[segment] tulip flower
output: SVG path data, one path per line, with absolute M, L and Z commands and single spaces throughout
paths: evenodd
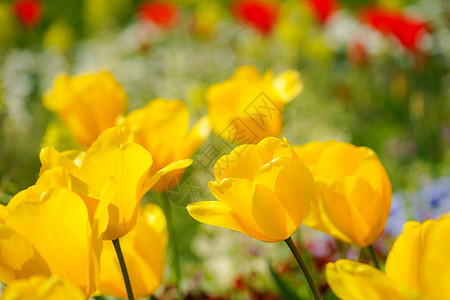
M 41 193 L 37 192 L 43 187 L 39 185 L 34 188 L 22 192 L 11 199 L 7 207 L 2 206 L 1 210 L 0 239 L 0 280 L 7 284 L 35 275 L 39 275 L 47 277 L 53 274 L 70 281 L 81 289 L 86 297 L 90 297 L 97 289 L 99 282 L 99 264 L 102 236 L 107 224 L 99 222 L 106 213 L 106 206 L 99 205 L 91 223 L 87 208 L 82 199 L 74 191 L 61 187 L 51 188 Z M 47 172 L 60 172 L 54 170 L 50 170 Z
M 277 21 L 278 17 L 278 13 L 279 3 L 275 1 L 265 0 L 237 0 L 233 2 L 232 9 L 233 13 L 237 19 L 259 31 L 262 35 L 267 35 L 271 33 Z
M 90 212 L 94 211 L 100 201 L 108 201 L 108 226 L 102 238 L 108 240 L 115 240 L 129 232 L 134 226 L 138 217 L 141 197 L 164 175 L 175 170 L 186 168 L 192 161 L 184 160 L 173 163 L 157 171 L 150 174 L 149 171 L 152 165 L 152 157 L 148 151 L 138 144 L 133 142 L 133 135 L 127 127 L 115 127 L 105 130 L 86 152 L 72 151 L 60 153 L 50 146 L 42 149 L 40 157 L 42 165 L 41 174 L 57 165 L 69 171 L 72 181 L 73 189 L 83 198 Z
M 62 74 L 55 78 L 52 90 L 47 91 L 43 99 L 44 106 L 51 111 L 55 112 L 68 129 L 77 142 L 86 147 L 90 146 L 95 139 L 106 129 L 115 125 L 115 121 L 118 116 L 124 113 L 127 107 L 128 103 L 127 97 L 123 88 L 114 78 L 112 74 L 103 70 L 102 72 L 81 74 L 70 78 L 67 74 Z
M 18 0 L 13 2 L 13 10 L 15 14 L 22 24 L 26 27 L 32 27 L 36 26 L 39 22 L 41 18 L 41 5 L 40 1 L 36 0 Z
M 341 241 L 358 245 L 362 247 L 372 245 L 382 233 L 389 213 L 391 200 L 391 184 L 384 168 L 377 156 L 371 149 L 364 147 L 357 147 L 348 143 L 342 143 L 334 141 L 326 142 L 312 142 L 302 146 L 293 146 L 295 152 L 312 172 L 316 185 L 316 196 L 312 203 L 303 224 L 324 232 Z
M 87 298 L 78 287 L 68 280 L 56 276 L 52 276 L 47 278 L 42 276 L 32 276 L 32 277 L 15 281 L 9 284 L 2 293 L 0 300 L 58 300 L 62 299 L 73 300 L 84 300 Z
M 239 144 L 255 144 L 269 136 L 278 137 L 281 133 L 283 125 L 282 112 L 285 104 L 297 96 L 303 90 L 299 72 L 292 70 L 284 72 L 274 77 L 272 71 L 267 71 L 262 77 L 254 66 L 244 66 L 237 69 L 231 78 L 221 83 L 215 84 L 209 87 L 206 93 L 208 116 L 213 131 L 222 138 L 232 143 Z
M 450 289 L 448 282 L 450 271 L 450 261 L 447 256 L 450 251 L 450 243 L 448 239 L 450 232 L 450 217 L 446 216 L 436 220 L 428 220 L 421 224 L 415 221 L 411 221 L 406 223 L 402 234 L 396 239 L 391 250 L 388 255 L 384 272 L 362 263 L 344 259 L 339 260 L 335 263 L 329 263 L 326 268 L 326 275 L 328 283 L 335 294 L 342 299 L 369 299 L 392 300 L 433 299 L 450 299 Z
M 151 22 L 159 26 L 165 28 L 169 28 L 173 26 L 176 22 L 178 18 L 179 14 L 178 8 L 175 4 L 170 2 L 156 1 L 152 2 L 149 1 L 141 3 L 139 7 L 138 15 L 142 21 L 147 21 Z
M 210 129 L 208 121 L 206 117 L 201 118 L 189 132 L 189 111 L 186 105 L 179 100 L 153 99 L 143 108 L 132 111 L 126 117 L 118 122 L 130 128 L 134 134 L 134 141 L 144 147 L 152 154 L 153 163 L 149 174 L 153 174 L 162 168 L 174 162 L 191 157 L 203 143 L 209 135 Z M 164 176 L 154 185 L 152 189 L 159 192 L 164 192 L 174 187 L 183 174 L 183 170 L 179 169 Z
M 425 21 L 419 17 L 408 16 L 399 11 L 380 8 L 367 8 L 362 15 L 363 22 L 369 25 L 376 30 L 387 35 L 394 35 L 401 44 L 406 50 L 417 51 L 422 40 L 426 33 L 430 31 Z
M 338 5 L 336 0 L 306 0 L 307 3 L 316 17 L 320 24 L 324 25 L 337 10 L 338 9 Z
M 280 139 L 273 137 L 267 137 L 256 145 L 250 144 L 238 146 L 228 155 L 222 156 L 216 163 L 214 167 L 215 181 L 209 181 L 209 190 L 218 201 L 203 201 L 192 203 L 187 206 L 188 213 L 195 219 L 200 222 L 237 231 L 259 240 L 267 242 L 276 242 L 284 240 L 294 255 L 306 278 L 315 300 L 321 299 L 306 265 L 290 237 L 298 228 L 307 212 L 310 203 L 314 196 L 314 181 L 310 171 L 300 160 L 291 147 L 287 139 Z
M 121 242 L 122 250 L 128 266 L 128 270 L 135 297 L 138 298 L 152 295 L 161 284 L 165 267 L 167 253 L 168 239 L 168 234 L 165 217 L 163 211 L 156 204 L 147 204 L 143 209 L 135 227 L 126 235 L 121 238 Z M 103 247 L 101 259 L 101 278 L 99 290 L 103 294 L 121 298 L 126 298 L 127 294 L 123 281 L 122 275 L 118 261 L 115 257 L 116 253 L 112 244 L 105 241 Z
M 219 201 L 203 201 L 190 204 L 187 207 L 189 214 L 197 221 L 238 231 L 257 239 L 268 242 L 282 241 L 290 237 L 297 229 L 305 216 L 314 194 L 314 183 L 311 173 L 294 152 L 286 139 L 281 140 L 273 137 L 268 137 L 256 145 L 242 145 L 237 147 L 228 155 L 222 156 L 216 163 L 214 167 L 215 181 L 208 182 L 210 191 Z

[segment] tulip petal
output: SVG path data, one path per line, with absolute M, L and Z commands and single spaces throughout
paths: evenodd
M 450 242 L 448 238 L 450 234 L 450 215 L 442 217 L 434 224 L 428 229 L 429 232 L 426 237 L 425 245 L 422 257 L 423 257 L 422 281 L 422 288 L 426 294 L 431 296 L 437 299 L 441 297 L 444 299 L 450 299 L 450 287 L 448 283 L 450 282 L 450 260 L 445 258 L 450 252 Z M 424 222 L 433 222 L 432 219 Z M 425 223 L 422 227 L 428 228 Z
M 300 73 L 294 70 L 290 70 L 282 73 L 278 75 L 274 78 L 273 83 L 274 88 L 280 95 L 283 102 L 286 103 L 290 102 L 294 98 L 300 94 L 303 88 L 303 84 L 300 77 Z
M 43 195 L 41 201 L 23 202 L 14 209 L 5 220 L 5 224 L 20 234 L 32 244 L 38 253 L 44 257 L 52 273 L 68 279 L 83 289 L 87 295 L 91 295 L 95 290 L 95 280 L 91 273 L 92 253 L 91 232 L 88 213 L 85 204 L 78 195 L 63 188 L 57 188 L 49 191 Z
M 138 208 L 144 176 L 150 167 L 152 162 L 150 153 L 141 146 L 134 143 L 126 144 L 121 147 L 111 147 L 85 158 L 81 167 L 85 180 L 90 183 L 95 190 L 100 191 L 108 179 L 112 177 L 116 181 L 117 187 L 115 195 L 109 206 L 109 225 L 104 235 L 104 239 L 115 239 L 127 233 L 135 224 L 138 214 Z
M 246 231 L 243 233 L 258 239 L 267 239 L 267 237 L 256 223 L 252 213 L 252 183 L 249 179 L 231 178 L 226 178 L 219 183 L 212 181 L 209 182 L 208 187 L 213 196 L 228 207 L 233 212 L 232 214 L 238 224 Z
M 186 137 L 184 143 L 183 151 L 185 157 L 191 157 L 200 147 L 208 137 L 210 133 L 211 129 L 208 119 L 205 115 L 195 124 Z
M 275 168 L 279 169 L 274 185 L 274 190 L 277 197 L 283 206 L 287 214 L 287 219 L 290 221 L 288 227 L 296 230 L 299 226 L 306 214 L 315 194 L 315 184 L 311 173 L 305 165 L 299 161 L 292 159 L 276 159 L 271 163 Z
M 40 176 L 46 171 L 56 166 L 60 166 L 64 168 L 72 175 L 78 178 L 82 178 L 82 175 L 78 166 L 70 159 L 62 154 L 52 147 L 49 146 L 42 149 L 40 155 L 40 160 L 42 165 L 40 171 Z
M 427 249 L 435 246 L 433 242 L 429 240 L 429 235 L 436 227 L 437 221 L 433 220 L 429 220 L 421 224 L 415 221 L 410 221 L 405 224 L 403 232 L 395 241 L 389 254 L 386 263 L 386 273 L 390 277 L 404 282 L 413 287 L 424 291 L 425 279 L 422 272 L 430 266 L 427 266 L 423 256 Z M 440 279 L 434 276 L 433 276 L 437 283 Z M 441 261 L 439 268 L 443 266 Z
M 67 127 L 77 141 L 83 145 L 88 146 L 106 129 L 114 125 L 115 119 L 125 111 L 127 104 L 127 98 L 124 90 L 109 72 L 99 72 L 79 75 L 72 78 L 65 74 L 60 75 L 55 79 L 53 90 L 45 93 L 43 100 L 44 106 L 50 110 L 54 111 Z
M 256 223 L 268 238 L 264 239 L 266 241 L 281 241 L 286 239 L 291 236 L 293 232 L 288 231 L 286 217 L 286 213 L 281 205 L 280 201 L 277 198 L 273 190 L 262 184 L 257 184 L 254 188 L 252 203 L 252 213 Z M 297 228 L 294 229 L 294 233 L 295 231 Z
M 25 279 L 13 282 L 6 287 L 1 296 L 1 300 L 57 300 L 61 299 L 72 300 L 84 300 L 86 298 L 82 291 L 75 285 L 71 282 L 53 275 L 53 276 L 47 278 L 43 276 L 35 276 Z
M 242 145 L 233 149 L 229 155 L 224 155 L 217 160 L 214 166 L 215 181 L 219 182 L 225 178 L 239 178 L 252 180 L 258 170 L 263 165 L 269 162 L 273 158 L 272 154 L 263 147 L 259 147 L 256 145 Z M 268 144 L 267 142 L 262 145 Z
M 135 227 L 126 235 L 121 238 L 121 246 L 126 263 L 133 289 L 133 292 L 136 298 L 152 295 L 160 285 L 162 281 L 166 261 L 168 240 L 168 234 L 165 216 L 161 209 L 156 204 L 148 204 L 142 209 L 142 213 Z M 112 243 L 108 241 L 104 241 L 104 247 L 101 260 L 102 270 L 100 288 L 102 294 L 125 298 L 127 295 L 122 276 L 121 270 Z
M 345 259 L 341 259 L 334 263 L 328 263 L 326 267 L 326 275 L 327 281 L 333 291 L 340 299 L 357 300 L 363 300 L 367 299 L 376 300 L 402 300 L 415 299 L 407 292 L 407 288 L 399 282 L 393 280 L 380 271 L 368 265 L 361 263 Z
M 155 171 L 164 167 L 171 162 L 188 157 L 183 155 L 186 145 L 184 144 L 189 128 L 189 109 L 182 101 L 174 99 L 170 100 L 159 98 L 150 101 L 144 108 L 132 111 L 125 117 L 124 125 L 129 126 L 135 135 L 135 142 L 141 144 L 151 153 L 154 158 L 154 169 Z
M 211 225 L 225 228 L 237 231 L 258 239 L 260 239 L 259 234 L 258 236 L 254 234 L 254 231 L 244 227 L 242 221 L 238 215 L 234 212 L 226 205 L 218 201 L 201 201 L 197 202 L 188 204 L 187 208 L 189 215 L 195 219 L 200 222 Z
M 159 170 L 144 181 L 140 194 L 140 197 L 144 196 L 162 177 L 172 172 L 178 171 L 179 170 L 183 170 L 188 167 L 192 164 L 192 159 L 184 159 L 172 163 Z M 148 173 L 151 173 L 151 169 L 150 172 Z
M 319 205 L 324 213 L 322 220 L 327 228 L 327 233 L 336 238 L 348 243 L 353 243 L 362 246 L 368 246 L 363 244 L 362 238 L 366 235 L 368 228 L 355 206 L 348 201 L 344 190 L 345 183 L 335 182 L 324 190 Z
M 108 149 L 112 147 L 119 147 L 123 144 L 125 144 L 133 142 L 133 135 L 129 128 L 125 127 L 113 127 L 107 129 L 101 133 L 99 137 L 95 140 L 86 152 L 84 159 L 86 159 L 91 156 L 95 154 Z
M 292 146 L 293 149 L 297 154 L 300 160 L 306 165 L 313 175 L 317 174 L 316 173 L 317 163 L 322 152 L 326 149 L 332 145 L 338 143 L 331 139 L 330 141 L 324 142 L 313 141 L 301 146 Z
M 355 173 L 360 163 L 364 158 L 366 154 L 366 148 L 357 147 L 348 143 L 336 143 L 322 152 L 317 162 L 316 172 L 320 175 L 320 179 L 324 181 L 329 181 L 340 180 Z
M 41 275 L 48 276 L 50 275 L 50 271 L 45 261 L 32 245 L 21 235 L 9 227 L 0 223 L 0 281 L 6 284 L 18 279 L 27 278 L 33 275 Z

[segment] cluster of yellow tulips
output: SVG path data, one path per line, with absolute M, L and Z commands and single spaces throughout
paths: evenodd
M 211 129 L 218 135 L 240 145 L 214 163 L 215 180 L 209 183 L 209 190 L 218 201 L 202 201 L 188 204 L 187 212 L 199 222 L 235 230 L 265 242 L 285 241 L 293 253 L 305 276 L 315 299 L 321 298 L 306 265 L 291 239 L 301 223 L 326 233 L 339 241 L 370 248 L 382 233 L 390 211 L 391 185 L 384 167 L 371 149 L 337 141 L 315 142 L 293 147 L 286 138 L 279 139 L 283 125 L 282 113 L 284 106 L 301 92 L 302 84 L 298 71 L 288 71 L 276 76 L 269 72 L 261 76 L 255 67 L 247 66 L 238 69 L 230 79 L 211 86 L 206 93 L 208 115 L 202 118 L 189 130 L 189 110 L 181 100 L 153 99 L 143 108 L 125 114 L 128 104 L 126 92 L 108 71 L 70 77 L 64 74 L 56 78 L 53 89 L 45 94 L 43 101 L 45 107 L 55 112 L 84 150 L 72 150 L 61 152 L 50 146 L 43 148 L 40 155 L 42 166 L 36 184 L 15 195 L 6 206 L 0 206 L 0 281 L 8 285 L 0 299 L 87 299 L 94 295 L 107 295 L 132 299 L 152 295 L 161 284 L 166 262 L 171 220 L 156 204 L 141 205 L 141 199 L 150 189 L 163 193 L 174 187 L 186 167 L 193 163 L 190 159 L 208 137 Z M 343 259 L 326 266 L 326 278 L 333 292 L 342 299 L 450 299 L 450 259 L 441 259 L 450 253 L 450 217 L 443 216 L 438 220 L 429 220 L 424 223 L 408 222 L 393 246 L 385 265 L 385 272 L 359 262 Z M 237 134 L 232 137 L 221 133 L 231 128 Z M 376 254 L 372 251 L 374 263 L 378 266 Z

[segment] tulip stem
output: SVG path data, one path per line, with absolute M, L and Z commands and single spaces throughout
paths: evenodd
M 126 289 L 127 295 L 129 300 L 133 300 L 135 299 L 133 293 L 130 280 L 123 255 L 119 241 L 119 239 L 114 239 L 116 240 L 112 240 L 116 253 L 118 258 L 122 273 Z
M 307 281 L 315 300 L 320 300 L 320 297 L 317 289 L 312 278 L 307 266 L 305 262 L 298 251 L 291 238 L 292 237 L 288 237 L 285 241 L 294 256 L 302 271 Z
M 178 243 L 176 233 L 174 226 L 171 207 L 171 201 L 167 193 L 164 193 L 164 199 L 162 199 L 163 205 L 166 214 L 167 220 L 168 229 L 170 238 L 172 242 L 171 249 L 173 258 L 172 261 L 172 266 L 174 270 L 175 279 L 175 283 L 177 291 L 178 298 L 179 300 L 183 299 L 182 292 L 180 288 L 180 279 L 181 277 L 179 255 Z
M 371 245 L 367 247 L 368 250 L 371 257 L 372 261 L 374 265 L 377 269 L 380 269 L 379 263 L 377 258 L 376 253 L 374 249 L 373 245 Z

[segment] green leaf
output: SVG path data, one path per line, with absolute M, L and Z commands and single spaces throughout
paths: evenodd
M 270 273 L 277 287 L 280 292 L 283 299 L 290 300 L 303 300 L 297 293 L 294 288 L 291 287 L 282 277 L 278 275 L 272 267 L 270 263 L 271 262 L 268 262 L 268 266 L 270 271 Z

